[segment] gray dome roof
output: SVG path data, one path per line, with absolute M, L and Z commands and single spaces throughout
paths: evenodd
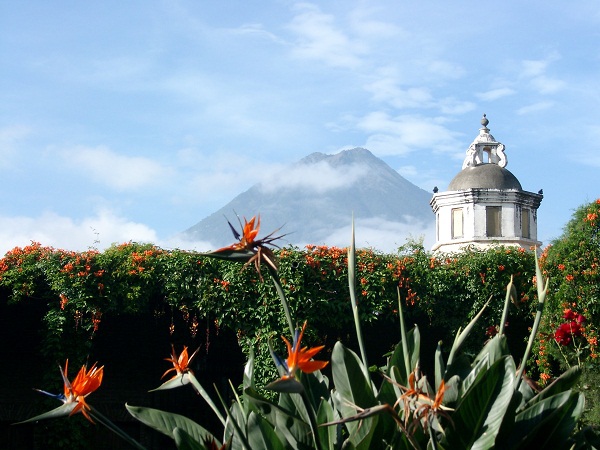
M 467 166 L 456 175 L 449 185 L 448 190 L 452 191 L 472 189 L 511 189 L 522 190 L 522 186 L 516 177 L 508 170 L 496 164 L 488 163 L 484 163 L 473 166 Z

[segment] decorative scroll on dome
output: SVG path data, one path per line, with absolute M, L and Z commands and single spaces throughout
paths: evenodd
M 504 145 L 496 141 L 494 137 L 488 132 L 490 131 L 487 127 L 489 121 L 486 117 L 484 113 L 481 121 L 482 127 L 479 131 L 479 134 L 471 144 L 467 150 L 465 159 L 462 168 L 465 169 L 466 167 L 489 163 L 495 164 L 503 168 L 507 165 L 507 158 L 504 152 Z M 484 158 L 484 155 L 487 155 L 487 162 Z

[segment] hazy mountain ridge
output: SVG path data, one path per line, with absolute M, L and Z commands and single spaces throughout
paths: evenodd
M 238 229 L 236 214 L 249 219 L 259 213 L 261 217 L 261 231 L 259 236 L 263 236 L 278 228 L 282 227 L 278 234 L 287 234 L 280 244 L 304 245 L 308 243 L 332 245 L 339 245 L 333 237 L 339 229 L 349 228 L 354 213 L 358 233 L 362 222 L 369 225 L 375 234 L 378 223 L 389 230 L 391 224 L 397 224 L 401 229 L 411 225 L 417 231 L 431 226 L 435 219 L 429 205 L 431 194 L 415 186 L 365 148 L 355 148 L 332 155 L 313 153 L 240 194 L 222 208 L 183 232 L 185 239 L 210 242 L 215 248 L 233 243 L 233 238 L 225 217 Z M 396 242 L 403 243 L 407 236 L 397 236 Z

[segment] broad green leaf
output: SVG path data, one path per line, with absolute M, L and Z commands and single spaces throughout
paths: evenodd
M 202 443 L 198 442 L 191 437 L 187 432 L 177 427 L 173 431 L 173 437 L 175 441 L 178 450 L 206 450 L 206 446 Z M 221 445 L 217 443 L 218 447 Z
M 478 319 L 479 319 L 490 302 L 492 298 L 491 296 L 480 310 L 478 313 L 462 331 L 459 329 L 449 355 L 447 363 L 447 366 L 451 366 L 460 349 L 470 333 Z
M 200 425 L 184 416 L 151 408 L 133 406 L 126 404 L 126 408 L 131 415 L 138 420 L 148 426 L 174 439 L 173 430 L 178 428 L 184 431 L 193 438 L 196 442 L 202 442 L 204 438 L 213 436 Z
M 312 445 L 312 435 L 308 421 L 308 417 L 306 409 L 298 394 L 293 394 L 281 393 L 278 405 L 262 396 L 254 390 L 249 388 L 245 390 L 245 396 L 268 421 L 270 423 L 275 426 L 275 431 L 282 442 L 287 442 L 291 444 L 294 449 L 298 445 L 301 447 L 305 445 Z M 250 423 L 247 428 L 250 429 Z
M 584 394 L 566 391 L 540 401 L 518 414 L 515 419 L 515 426 L 511 432 L 510 448 L 519 449 L 527 449 L 533 446 L 537 449 L 556 449 L 569 448 L 568 439 L 584 409 Z
M 309 399 L 314 410 L 318 408 L 322 399 L 329 399 L 330 397 L 329 381 L 327 377 L 323 375 L 321 371 L 316 371 L 308 374 L 301 372 L 299 374 L 299 380 L 302 384 L 307 397 Z
M 283 442 L 287 442 L 291 448 L 298 449 L 310 449 L 315 448 L 310 425 L 297 417 L 286 412 L 282 409 L 278 409 L 274 412 L 276 413 L 275 428 L 277 434 Z
M 330 426 L 319 426 L 317 431 L 320 442 L 324 450 L 333 450 L 337 448 L 338 444 L 337 435 L 337 429 L 339 425 L 332 425 Z M 322 399 L 317 412 L 317 423 L 320 425 L 334 421 L 335 417 L 334 409 L 328 400 Z
M 474 361 L 474 364 L 478 362 L 478 361 L 486 355 L 490 365 L 491 365 L 503 357 L 510 354 L 507 343 L 506 336 L 501 334 L 497 334 L 488 341 L 480 352 L 476 357 Z
M 515 367 L 512 358 L 507 356 L 499 360 L 487 369 L 481 370 L 476 379 L 461 399 L 452 417 L 454 425 L 446 428 L 446 439 L 441 443 L 450 448 L 486 449 L 494 447 L 495 439 L 500 429 L 504 415 L 511 401 L 514 390 L 514 379 Z
M 248 421 L 248 441 L 252 449 L 279 450 L 283 450 L 284 446 L 275 432 L 272 425 L 263 417 L 251 411 Z
M 36 416 L 21 422 L 15 424 L 22 424 L 26 423 L 35 422 L 42 420 L 60 417 L 69 416 L 75 407 L 79 403 L 75 402 L 71 402 L 69 403 L 65 403 L 58 407 L 52 410 L 42 414 Z
M 247 441 L 246 421 L 247 417 L 246 413 L 247 409 L 237 394 L 234 389 L 236 401 L 232 403 L 231 407 L 228 409 L 223 399 L 218 390 L 216 392 L 221 403 L 225 409 L 227 415 L 227 419 L 225 423 L 224 437 L 224 441 L 231 441 L 230 450 L 251 450 L 251 449 Z
M 400 370 L 401 378 L 401 384 L 406 386 L 408 383 L 408 375 L 419 365 L 420 347 L 420 335 L 418 327 L 415 327 L 406 333 L 406 343 L 401 342 L 397 344 L 388 363 L 388 368 L 387 373 L 390 377 L 390 371 L 392 367 L 396 367 Z M 405 359 L 405 348 L 408 354 Z
M 184 386 L 190 383 L 190 373 L 182 373 L 173 377 L 162 384 L 158 387 L 147 392 L 152 392 L 160 390 L 165 390 L 172 389 Z
M 246 439 L 242 434 L 246 428 L 246 417 L 241 405 L 237 402 L 233 402 L 228 413 L 223 436 L 223 441 L 231 441 L 230 450 L 243 450 L 247 448 L 244 443 L 242 438 Z
M 276 392 L 285 393 L 303 393 L 304 389 L 303 385 L 294 378 L 280 378 L 266 385 L 265 389 L 271 390 Z
M 255 256 L 255 252 L 249 250 L 241 249 L 235 250 L 226 250 L 216 251 L 201 253 L 202 256 L 207 256 L 219 259 L 238 262 L 248 262 L 251 258 Z
M 346 405 L 343 408 L 344 411 L 351 411 L 350 416 L 356 412 L 355 406 L 366 408 L 372 406 L 376 403 L 372 384 L 370 379 L 365 378 L 361 362 L 356 354 L 352 351 L 346 348 L 339 340 L 334 347 L 331 358 L 333 380 L 337 392 Z
M 524 408 L 525 409 L 544 399 L 569 390 L 575 386 L 581 374 L 581 369 L 579 366 L 575 366 L 568 369 L 549 385 L 530 400 L 527 403 Z

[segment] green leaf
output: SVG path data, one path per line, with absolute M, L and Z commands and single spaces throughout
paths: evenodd
M 549 385 L 530 400 L 527 403 L 524 408 L 525 409 L 540 401 L 552 396 L 569 390 L 575 386 L 582 372 L 580 366 L 573 366 L 560 375 L 560 376 Z
M 580 393 L 566 391 L 540 401 L 518 414 L 515 419 L 515 426 L 511 432 L 510 448 L 519 449 L 527 449 L 533 446 L 537 449 L 565 449 L 570 447 L 569 438 L 584 408 L 584 396 Z
M 480 360 L 486 356 L 490 365 L 493 364 L 500 359 L 505 356 L 510 355 L 510 352 L 508 348 L 506 336 L 501 334 L 497 334 L 488 341 L 480 352 L 474 360 L 474 365 Z
M 303 385 L 294 378 L 281 378 L 272 382 L 265 386 L 265 389 L 272 390 L 276 392 L 289 393 L 300 393 L 304 391 Z
M 167 390 L 176 388 L 184 386 L 190 383 L 190 377 L 191 373 L 181 373 L 173 377 L 162 384 L 158 387 L 154 389 L 147 391 L 152 392 L 160 390 Z
M 494 447 L 495 439 L 500 429 L 504 415 L 511 401 L 514 390 L 514 380 L 515 366 L 511 357 L 506 356 L 490 366 L 487 370 L 483 369 L 479 372 L 476 379 L 461 399 L 452 417 L 455 427 L 447 427 L 446 441 L 441 442 L 451 448 L 488 449 Z M 482 360 L 482 364 L 486 361 Z
M 408 377 L 419 364 L 420 348 L 420 335 L 418 327 L 415 327 L 406 334 L 406 342 L 400 342 L 395 348 L 389 361 L 387 374 L 390 376 L 392 366 L 393 367 L 398 367 L 401 375 L 400 383 L 407 387 L 408 381 Z M 405 358 L 405 351 L 407 352 L 407 356 Z
M 282 450 L 285 448 L 281 441 L 275 432 L 272 425 L 263 417 L 253 412 L 251 412 L 248 419 L 248 441 L 252 449 L 278 450 Z
M 369 407 L 375 405 L 375 397 L 371 380 L 365 377 L 362 368 L 362 363 L 356 354 L 352 351 L 346 348 L 342 343 L 337 341 L 332 352 L 331 360 L 333 380 L 338 394 L 346 401 L 353 405 L 363 408 Z M 353 412 L 357 412 L 355 408 L 350 408 Z M 346 406 L 345 410 L 349 409 Z
M 212 438 L 212 435 L 200 425 L 184 416 L 151 408 L 133 406 L 126 404 L 126 408 L 131 415 L 138 420 L 148 426 L 174 439 L 173 429 L 178 428 L 184 431 L 197 442 L 202 442 L 207 437 Z
M 480 310 L 478 313 L 462 331 L 459 329 L 449 355 L 447 363 L 447 367 L 451 366 L 453 362 L 455 357 L 458 353 L 464 342 L 472 330 L 474 326 L 478 319 L 479 319 L 490 302 L 492 298 L 491 296 Z
M 202 443 L 198 442 L 191 437 L 185 430 L 176 427 L 173 431 L 173 436 L 178 450 L 206 450 L 206 446 Z
M 338 447 L 337 432 L 337 426 L 319 426 L 317 431 L 319 439 L 325 450 L 333 450 Z M 333 407 L 329 401 L 322 399 L 317 412 L 317 422 L 319 425 L 331 422 L 334 420 L 335 416 Z
M 52 410 L 21 422 L 15 424 L 21 424 L 33 422 L 36 422 L 40 420 L 69 416 L 70 414 L 78 403 L 76 402 L 69 402 L 62 405 Z
M 366 379 L 362 370 L 362 365 L 357 355 L 338 341 L 334 347 L 331 359 L 333 379 L 336 390 L 333 395 L 334 403 L 343 418 L 356 415 L 359 411 L 373 406 L 377 404 L 370 379 Z M 372 417 L 359 424 L 355 422 L 348 423 L 347 425 L 350 435 L 350 439 L 359 449 L 358 444 L 370 439 L 378 418 Z
M 242 249 L 237 250 L 226 250 L 207 252 L 199 254 L 202 256 L 206 256 L 224 260 L 239 262 L 248 262 L 251 258 L 255 256 L 255 252 L 248 250 Z

